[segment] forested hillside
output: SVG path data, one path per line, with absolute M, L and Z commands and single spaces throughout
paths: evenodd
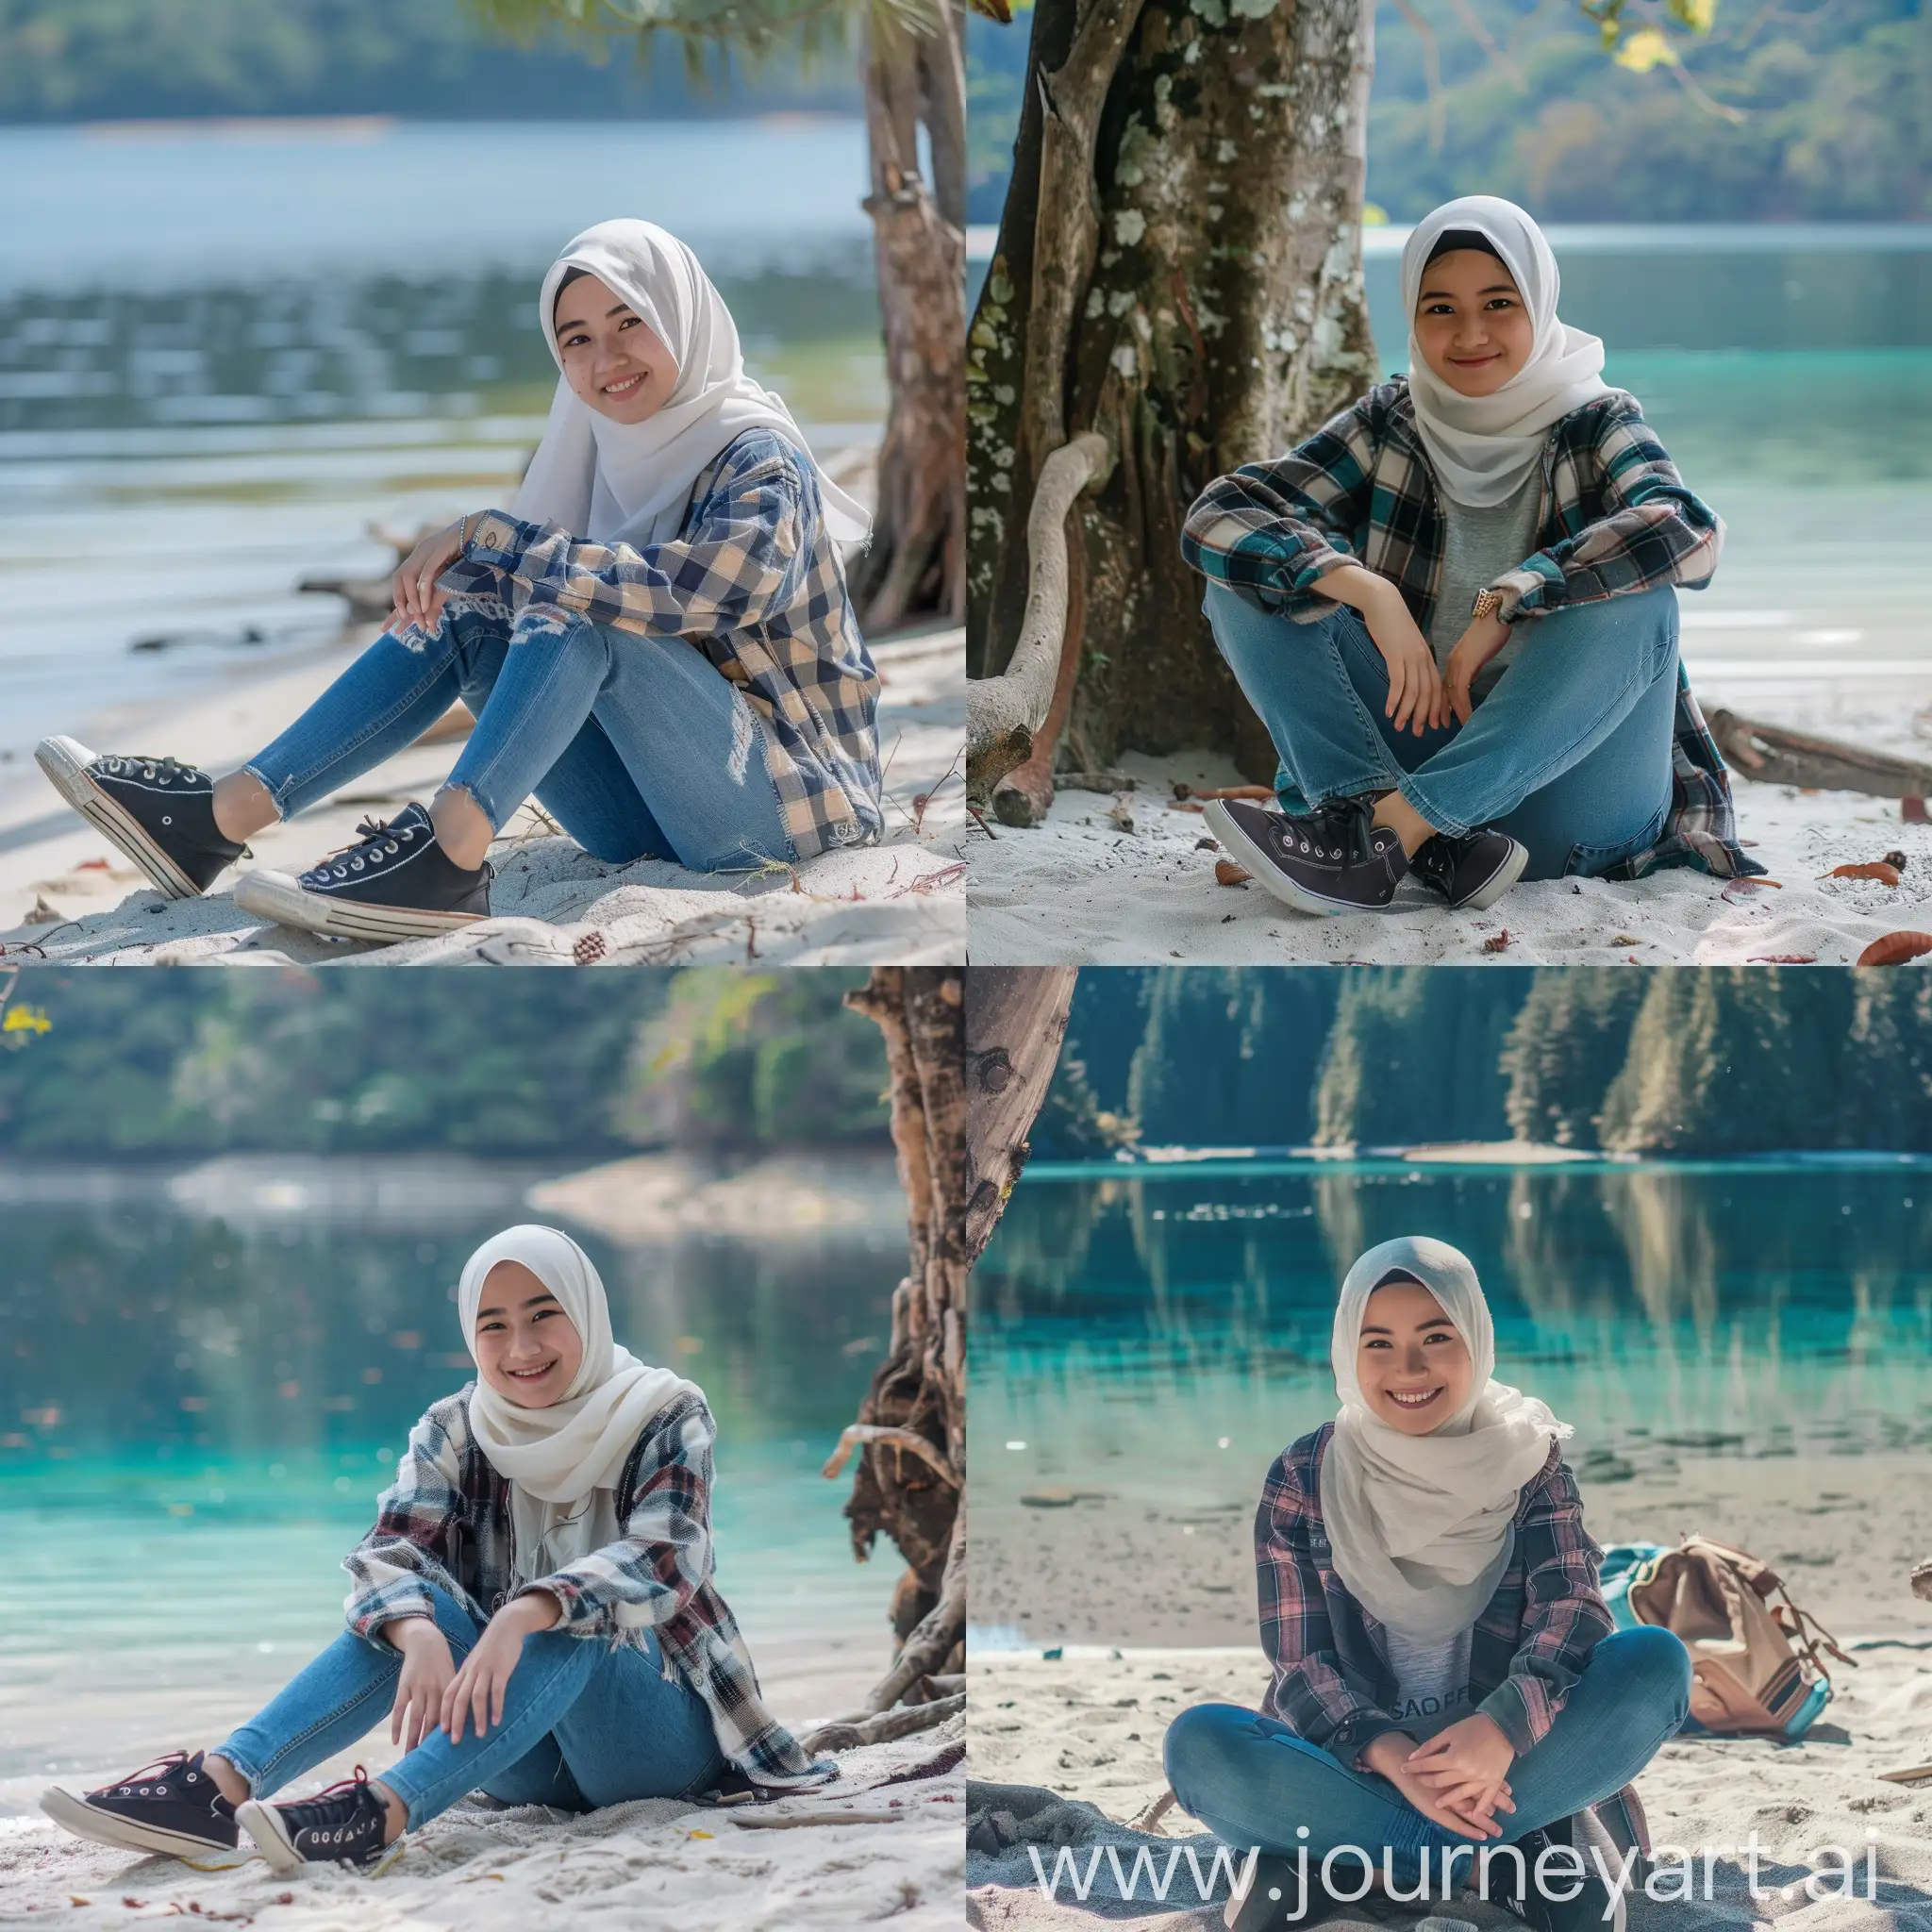
M 884 1134 L 884 1057 L 878 1026 L 840 1004 L 861 974 L 692 972 L 681 974 L 508 974 L 30 973 L 16 989 L 0 1064 L 0 1151 L 37 1156 L 165 1158 L 235 1150 L 443 1150 L 483 1154 L 589 1153 L 669 1144 L 747 1151 Z
M 1932 975 L 1912 972 L 1524 970 L 1478 973 L 1424 968 L 1340 973 L 1319 968 L 1271 972 L 1090 970 L 1080 979 L 1060 1071 L 1034 1140 L 1041 1153 L 1101 1155 L 1122 1144 L 1396 1145 L 1442 1141 L 1521 1139 L 1603 1151 L 1674 1154 L 1815 1149 L 1932 1149 Z
M 601 63 L 582 42 L 551 35 L 526 49 L 490 33 L 467 0 L 0 0 L 0 122 L 386 113 L 419 119 L 587 120 L 814 108 L 858 112 L 858 97 L 852 65 L 833 60 L 811 72 L 784 58 L 754 72 L 715 73 L 693 86 L 677 48 L 660 45 L 646 67 L 635 58 L 635 31 L 615 33 Z
M 1717 0 L 1710 33 L 1701 38 L 1674 33 L 1682 72 L 1666 60 L 1643 66 L 1654 42 L 1633 43 L 1623 64 L 1603 52 L 1596 28 L 1571 0 L 1412 0 L 1436 44 L 1441 87 L 1431 101 L 1425 42 L 1393 0 L 1378 0 L 1368 160 L 1368 198 L 1394 221 L 1410 222 L 1453 194 L 1488 192 L 1516 199 L 1542 220 L 1578 222 L 1924 220 L 1928 212 L 1927 127 L 1932 125 L 1932 33 L 1918 0 L 1845 0 L 1807 8 Z M 975 17 L 969 27 L 974 172 L 974 220 L 996 221 L 1010 157 L 1030 13 L 1005 29 Z M 1493 57 L 1461 23 L 1471 11 L 1499 50 Z

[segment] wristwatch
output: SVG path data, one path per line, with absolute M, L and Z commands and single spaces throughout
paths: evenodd
M 1473 602 L 1472 613 L 1474 618 L 1491 618 L 1497 616 L 1502 607 L 1502 596 L 1496 590 L 1486 588 L 1477 591 Z

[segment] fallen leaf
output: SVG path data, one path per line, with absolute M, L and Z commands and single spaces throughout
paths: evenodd
M 1876 880 L 1890 887 L 1897 887 L 1901 882 L 1901 874 L 1897 867 L 1887 861 L 1840 864 L 1821 877 L 1864 880 Z
M 107 858 L 101 858 L 80 861 L 75 868 L 75 871 L 110 870 L 110 861 Z
M 1612 938 L 1609 942 L 1613 947 L 1622 948 L 1639 945 L 1643 942 L 1638 938 L 1624 933 Z
M 693 1829 L 687 1834 L 689 1838 L 710 1840 L 715 1834 L 700 1829 Z
M 1932 934 L 1920 931 L 1898 931 L 1884 936 L 1869 944 L 1860 954 L 1856 963 L 1860 967 L 1894 965 L 1932 952 Z
M 1750 956 L 1746 963 L 1762 963 L 1787 965 L 1810 964 L 1817 963 L 1817 956 L 1790 955 Z
M 1499 933 L 1482 942 L 1482 950 L 1488 954 L 1501 954 L 1511 944 L 1511 937 L 1507 926 Z
M 1212 838 L 1204 836 L 1196 841 L 1195 849 L 1212 851 L 1219 850 L 1218 841 Z
M 1249 873 L 1232 860 L 1224 858 L 1216 861 L 1214 872 L 1217 882 L 1224 886 L 1237 887 L 1244 885 L 1252 877 Z

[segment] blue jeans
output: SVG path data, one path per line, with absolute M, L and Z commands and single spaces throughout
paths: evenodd
M 1496 824 L 1528 848 L 1527 879 L 1600 873 L 1655 841 L 1671 808 L 1678 655 L 1676 593 L 1670 587 L 1616 596 L 1524 622 L 1517 654 L 1465 724 L 1399 735 L 1383 712 L 1389 691 L 1388 668 L 1358 612 L 1344 604 L 1307 625 L 1259 610 L 1222 585 L 1209 584 L 1204 608 L 1219 647 L 1276 748 L 1282 766 L 1276 781 L 1286 809 L 1302 812 L 1337 797 L 1396 791 L 1436 828 L 1457 835 Z
M 1354 1769 L 1273 1719 L 1235 1706 L 1206 1705 L 1184 1710 L 1169 1728 L 1163 1745 L 1166 1773 L 1179 1805 L 1240 1855 L 1253 1847 L 1290 1857 L 1306 1845 L 1312 1872 L 1323 1854 L 1342 1845 L 1361 1847 L 1380 1869 L 1385 1846 L 1395 1883 L 1412 1890 L 1423 1851 L 1486 1842 L 1448 1831 L 1416 1810 L 1380 1774 Z M 1602 1639 L 1542 1740 L 1514 1761 L 1507 1774 L 1516 1811 L 1496 1814 L 1506 1843 L 1614 1794 L 1637 1775 L 1688 1716 L 1691 1674 L 1688 1651 L 1674 1633 L 1646 1625 Z
M 407 1807 L 409 1826 L 419 1827 L 475 1789 L 510 1805 L 541 1804 L 575 1812 L 642 1798 L 688 1796 L 709 1787 L 725 1768 L 705 1703 L 687 1684 L 663 1678 L 655 1634 L 646 1653 L 614 1647 L 600 1640 L 548 1631 L 527 1636 L 506 1691 L 503 1722 L 479 1739 L 470 1727 L 457 1745 L 439 1729 L 379 1775 Z M 215 1750 L 249 1779 L 255 1797 L 264 1798 L 307 1770 L 350 1745 L 389 1716 L 403 1660 L 386 1641 L 344 1631 L 265 1707 Z M 450 1594 L 429 1585 L 438 1624 L 459 1666 L 483 1629 Z
M 795 858 L 765 758 L 765 726 L 744 698 L 694 645 L 681 639 L 646 638 L 571 616 L 558 625 L 518 624 L 471 608 L 447 608 L 434 637 L 407 643 L 387 633 L 369 647 L 292 725 L 247 765 L 286 819 L 408 746 L 461 697 L 477 721 L 447 783 L 469 793 L 497 832 L 532 793 L 586 852 L 610 865 L 656 856 L 698 871 L 748 870 Z

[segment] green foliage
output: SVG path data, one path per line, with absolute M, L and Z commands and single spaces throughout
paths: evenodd
M 636 1032 L 619 1122 L 626 1136 L 642 1143 L 803 1145 L 876 1134 L 886 1117 L 883 1038 L 875 1024 L 841 1008 L 842 992 L 864 982 L 862 973 L 785 971 L 768 974 L 721 973 L 680 974 L 661 1012 Z
M 1315 1140 L 1318 1144 L 1406 1144 L 1433 1141 L 1502 1139 L 1505 1081 L 1500 1063 L 1503 1042 L 1525 988 L 1515 972 L 1471 976 L 1429 967 L 1349 971 L 1314 1091 Z
M 1421 44 L 1391 0 L 1378 8 L 1376 70 L 1369 129 L 1368 195 L 1396 221 L 1412 221 L 1453 195 L 1487 192 L 1518 200 L 1544 221 L 1923 220 L 1927 210 L 1926 97 L 1932 87 L 1932 43 L 1917 0 L 1850 0 L 1803 12 L 1721 8 L 1707 37 L 1691 40 L 1647 24 L 1629 35 L 1617 58 L 1606 58 L 1597 27 L 1573 8 L 1524 10 L 1512 0 L 1470 0 L 1527 83 L 1521 93 L 1440 0 L 1417 0 L 1442 46 L 1444 140 L 1435 147 Z
M 765 976 L 698 969 L 680 974 L 310 974 L 190 975 L 39 972 L 22 976 L 53 1026 L 26 1051 L 0 1056 L 0 1149 L 33 1156 L 168 1158 L 242 1149 L 330 1152 L 439 1149 L 481 1154 L 614 1151 L 627 1145 L 693 1144 L 744 1150 L 881 1134 L 884 1057 L 877 1027 L 840 1004 L 854 975 L 812 971 Z
M 1566 0 L 1557 8 L 1509 0 L 1469 0 L 1469 8 L 1524 77 L 1523 92 L 1469 32 L 1454 0 L 1412 0 L 1441 46 L 1444 140 L 1435 146 L 1423 43 L 1396 0 L 1377 0 L 1366 197 L 1398 222 L 1413 221 L 1442 201 L 1472 192 L 1507 195 L 1544 220 L 1638 222 L 1812 219 L 1924 220 L 1928 210 L 1927 127 L 1932 125 L 1932 34 L 1918 0 L 1844 0 L 1801 11 L 1684 0 Z M 997 221 L 1019 118 L 1028 25 L 1005 27 L 974 16 L 968 29 L 974 221 Z
M 1045 1152 L 1095 1155 L 1134 1137 L 1145 1144 L 1398 1145 L 1511 1138 L 1573 1147 L 1647 1155 L 1738 1154 L 1811 1149 L 1932 1151 L 1932 975 L 1913 971 L 1545 969 L 1469 973 L 1431 968 L 1357 970 L 1312 968 L 1245 972 L 1210 969 L 1086 972 L 1077 986 L 1064 1061 L 1035 1137 Z
M 826 60 L 809 74 L 780 50 L 758 62 L 756 78 L 723 53 L 708 61 L 700 88 L 674 68 L 662 73 L 631 57 L 640 46 L 636 22 L 612 17 L 618 35 L 595 34 L 570 19 L 570 8 L 443 0 L 0 0 L 0 121 L 145 118 L 156 116 L 395 113 L 416 118 L 595 119 L 797 106 L 854 108 L 858 94 L 850 63 Z

